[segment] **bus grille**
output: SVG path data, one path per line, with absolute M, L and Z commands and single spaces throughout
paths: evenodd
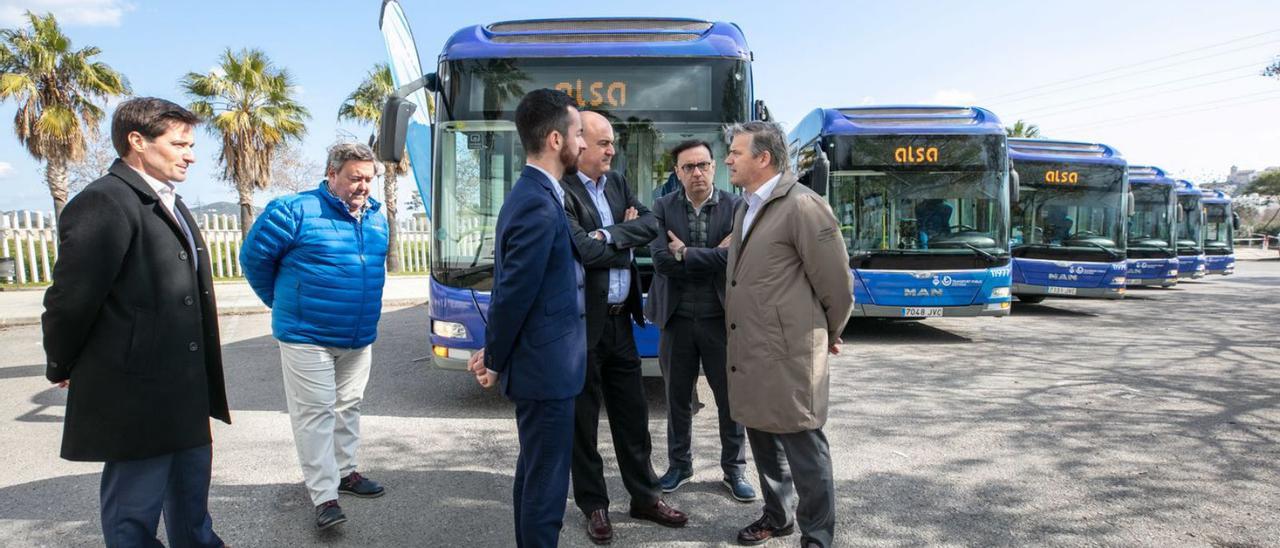
M 1108 148 L 1098 144 L 1062 141 L 1018 139 L 1010 139 L 1008 144 L 1011 150 L 1031 154 L 1047 154 L 1063 156 L 1099 158 L 1108 156 Z
M 978 123 L 979 119 L 976 110 L 966 107 L 867 107 L 838 109 L 838 111 L 850 121 L 858 124 L 870 126 L 896 126 L 917 125 L 924 123 L 931 125 L 972 125 Z

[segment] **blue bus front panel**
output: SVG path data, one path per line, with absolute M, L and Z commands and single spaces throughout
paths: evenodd
M 1127 268 L 1124 261 L 1112 263 L 1100 262 L 1080 262 L 1037 259 L 1015 258 L 1013 262 L 1013 294 L 1018 295 L 1037 295 L 1119 299 L 1124 297 L 1126 280 L 1125 276 Z
M 943 317 L 1003 316 L 1010 314 L 1010 266 L 986 269 L 937 271 L 911 271 L 854 269 L 854 317 L 912 318 Z
M 1207 274 L 1222 275 L 1230 275 L 1234 274 L 1235 262 L 1234 254 L 1226 255 L 1209 255 L 1205 257 L 1206 261 L 1205 265 Z
M 433 362 L 438 369 L 465 370 L 472 354 L 484 346 L 486 324 L 482 316 L 487 317 L 490 298 L 490 293 L 449 287 L 439 283 L 433 278 L 430 283 L 428 308 L 431 326 L 430 342 Z M 649 324 L 642 328 L 633 324 L 637 350 L 643 362 L 645 376 L 656 376 L 660 374 L 656 360 L 657 356 L 659 331 L 655 326 Z M 466 333 L 460 333 L 457 327 L 449 324 L 458 324 Z M 461 337 L 444 336 L 441 332 Z M 438 326 L 438 322 L 449 323 Z
M 1151 258 L 1127 259 L 1126 286 L 1151 286 L 1172 287 L 1177 283 L 1178 275 L 1178 258 Z
M 1194 279 L 1203 278 L 1206 274 L 1207 263 L 1205 254 L 1191 255 L 1179 256 L 1178 261 L 1178 277 L 1181 279 Z

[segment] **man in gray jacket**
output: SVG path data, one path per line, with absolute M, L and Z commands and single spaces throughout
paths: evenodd
M 775 123 L 750 122 L 733 127 L 733 138 L 726 161 L 732 185 L 742 187 L 746 206 L 737 208 L 727 267 L 726 314 L 728 325 L 729 399 L 733 417 L 745 426 L 765 498 L 764 516 L 740 531 L 737 541 L 745 545 L 761 544 L 773 537 L 789 535 L 799 524 L 802 546 L 828 547 L 833 543 L 835 520 L 835 495 L 829 446 L 822 429 L 827 417 L 829 384 L 827 354 L 839 353 L 840 336 L 853 304 L 848 256 L 835 216 L 823 198 L 802 185 L 788 172 L 786 138 Z M 790 507 L 799 498 L 794 514 Z

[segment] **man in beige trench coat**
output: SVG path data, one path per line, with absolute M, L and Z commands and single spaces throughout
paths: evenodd
M 750 122 L 732 127 L 732 141 L 726 161 L 731 183 L 743 189 L 744 201 L 735 214 L 727 268 L 726 317 L 728 324 L 728 390 L 733 419 L 745 426 L 765 499 L 763 516 L 740 531 L 737 540 L 741 545 L 754 545 L 801 530 L 801 546 L 831 547 L 835 522 L 835 496 L 829 445 L 822 431 L 828 408 L 828 353 L 838 354 L 839 335 L 847 322 L 853 302 L 848 257 L 837 222 L 825 200 L 801 184 L 787 170 L 786 138 L 777 124 Z

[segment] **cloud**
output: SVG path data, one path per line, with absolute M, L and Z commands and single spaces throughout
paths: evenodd
M 4 179 L 10 177 L 14 172 L 14 168 L 12 164 L 8 162 L 0 162 L 0 179 Z
M 133 5 L 121 0 L 0 0 L 0 25 L 7 27 L 23 26 L 26 22 L 24 12 L 28 10 L 36 14 L 53 13 L 59 23 L 68 26 L 101 26 L 118 27 L 125 13 L 134 9 Z
M 927 102 L 931 104 L 961 106 L 970 106 L 976 99 L 976 95 L 971 92 L 954 89 L 944 89 L 935 92 Z

